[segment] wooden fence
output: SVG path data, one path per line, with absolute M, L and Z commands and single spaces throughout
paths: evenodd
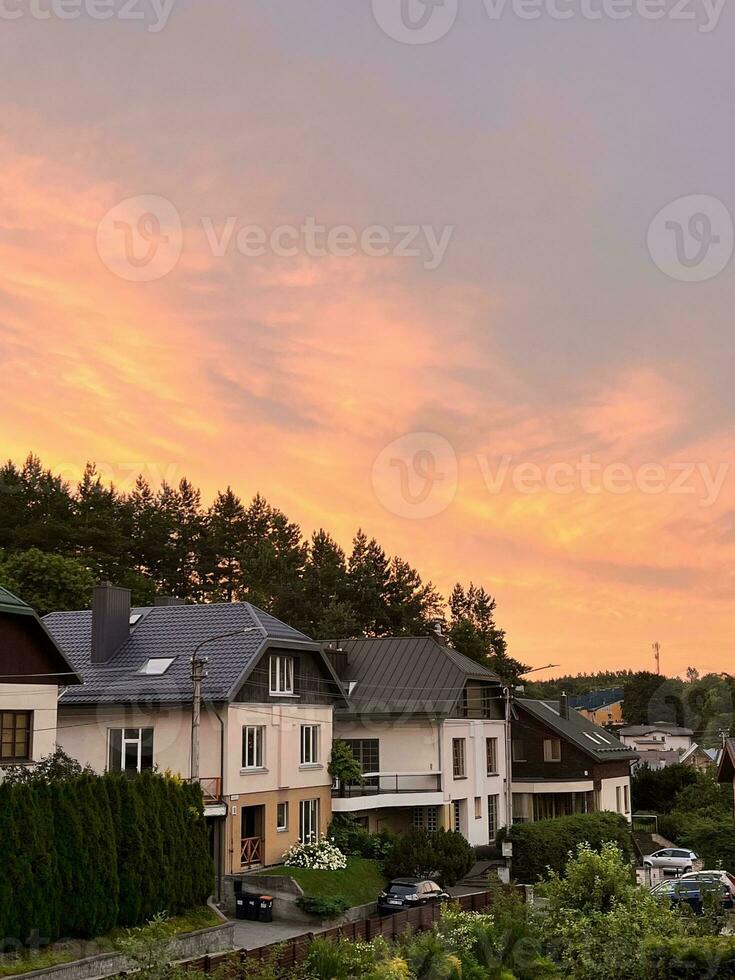
M 224 973 L 235 973 L 246 963 L 271 962 L 284 970 L 304 962 L 310 945 L 315 936 L 314 932 L 304 934 L 283 942 L 248 950 L 243 949 L 205 956 L 182 963 L 184 969 L 209 973 L 222 968 Z M 392 940 L 401 935 L 409 928 L 414 932 L 429 931 L 442 915 L 442 905 L 430 905 L 387 916 L 375 917 L 345 924 L 316 934 L 321 938 L 334 939 L 345 938 L 349 940 L 369 942 L 378 937 Z M 488 891 L 459 897 L 456 901 L 464 911 L 480 911 L 491 905 L 492 897 Z

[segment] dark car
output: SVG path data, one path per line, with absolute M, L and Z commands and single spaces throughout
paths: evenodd
M 707 894 L 719 895 L 723 908 L 732 908 L 732 898 L 728 888 L 715 878 L 695 880 L 689 879 L 680 879 L 661 882 L 651 889 L 651 894 L 655 897 L 669 902 L 672 907 L 680 907 L 687 904 L 695 914 L 699 916 L 703 913 Z
M 399 878 L 392 881 L 378 897 L 378 913 L 382 915 L 391 914 L 416 907 L 448 901 L 450 897 L 435 881 L 427 879 L 409 878 Z

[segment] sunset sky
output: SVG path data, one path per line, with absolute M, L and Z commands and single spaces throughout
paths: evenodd
M 734 262 L 699 283 L 673 276 L 648 229 L 663 207 L 702 194 L 735 213 L 734 12 L 728 8 L 708 31 L 706 6 L 689 1 L 696 20 L 586 19 L 571 0 L 572 18 L 489 16 L 481 0 L 459 0 L 456 22 L 432 43 L 401 43 L 385 27 L 401 0 L 175 0 L 163 24 L 151 0 L 136 0 L 142 21 L 115 16 L 68 19 L 33 17 L 28 0 L 6 0 L 0 22 L 0 367 L 1 455 L 20 461 L 31 451 L 72 479 L 90 458 L 123 489 L 140 470 L 153 482 L 188 475 L 208 499 L 228 482 L 246 500 L 258 490 L 310 531 L 324 525 L 346 546 L 359 525 L 446 592 L 456 580 L 480 582 L 494 594 L 512 655 L 536 666 L 553 662 L 565 671 L 652 667 L 651 642 L 661 642 L 663 670 L 734 670 L 735 520 Z M 328 230 L 345 226 L 358 242 L 369 227 L 391 254 L 312 248 L 299 230 L 308 219 Z M 449 243 L 440 257 L 418 231 L 422 255 L 400 255 L 405 225 Z M 237 248 L 239 230 L 262 228 L 264 255 Z M 720 249 L 728 247 L 728 223 L 706 205 Z M 287 248 L 272 248 L 272 232 L 287 227 Z M 686 226 L 686 201 L 671 212 Z

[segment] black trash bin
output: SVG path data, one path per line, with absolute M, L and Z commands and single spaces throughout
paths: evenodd
M 235 915 L 236 919 L 247 919 L 246 897 L 243 893 L 235 893 Z
M 243 895 L 246 907 L 245 918 L 253 921 L 257 921 L 259 917 L 259 897 L 256 895 L 246 894 L 248 895 Z
M 259 911 L 258 918 L 260 922 L 273 922 L 273 898 L 268 895 L 261 895 L 258 900 Z

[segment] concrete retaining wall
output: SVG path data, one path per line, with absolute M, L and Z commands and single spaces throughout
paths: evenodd
M 23 980 L 33 980 L 38 977 L 47 980 L 91 980 L 113 976 L 130 969 L 130 965 L 123 956 L 117 953 L 105 953 L 66 963 L 45 969 L 28 972 L 22 975 Z M 210 953 L 220 952 L 234 948 L 234 923 L 230 922 L 185 934 L 172 940 L 171 955 L 176 961 L 191 959 Z

